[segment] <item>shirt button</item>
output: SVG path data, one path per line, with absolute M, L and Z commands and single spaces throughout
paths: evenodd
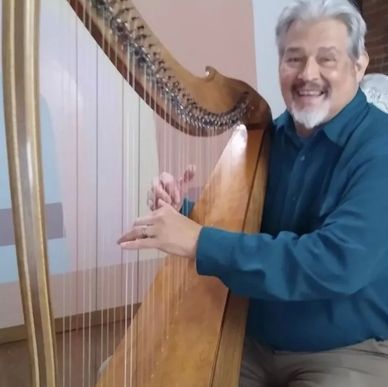
M 300 158 L 301 163 L 302 162 L 305 161 L 305 155 L 302 155 Z

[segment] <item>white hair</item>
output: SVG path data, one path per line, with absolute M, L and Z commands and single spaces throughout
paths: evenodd
M 291 107 L 290 112 L 295 122 L 301 124 L 307 129 L 312 129 L 323 123 L 329 113 L 330 109 L 330 105 L 325 101 L 322 105 L 313 109 L 309 108 L 302 109 L 298 109 L 293 104 Z
M 283 39 L 292 24 L 296 21 L 310 21 L 319 20 L 327 18 L 336 19 L 342 21 L 347 28 L 349 39 L 349 55 L 357 60 L 365 51 L 365 44 L 366 24 L 356 6 L 348 0 L 295 0 L 292 4 L 286 7 L 280 14 L 276 28 L 276 40 L 280 56 L 282 56 L 284 51 Z

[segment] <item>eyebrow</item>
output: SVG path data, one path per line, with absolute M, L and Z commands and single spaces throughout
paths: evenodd
M 332 51 L 337 53 L 338 52 L 340 51 L 334 46 L 329 46 L 331 47 L 321 47 L 320 46 L 319 51 L 331 52 Z
M 304 49 L 300 47 L 292 47 L 293 46 L 286 48 L 287 49 L 283 52 L 289 54 L 304 52 Z M 340 51 L 334 46 L 329 46 L 327 47 L 319 47 L 318 51 L 331 52 L 331 51 L 336 52 Z
M 283 52 L 286 53 L 298 53 L 300 52 L 304 50 L 302 48 L 294 47 L 289 47 Z

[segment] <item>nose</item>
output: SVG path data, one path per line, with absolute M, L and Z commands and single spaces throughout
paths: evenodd
M 305 63 L 305 64 L 301 70 L 298 77 L 302 80 L 305 81 L 310 81 L 317 80 L 319 77 L 320 72 L 319 65 L 314 58 L 308 58 Z

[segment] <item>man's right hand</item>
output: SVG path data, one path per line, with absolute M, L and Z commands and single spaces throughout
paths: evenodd
M 178 211 L 181 209 L 185 192 L 186 192 L 187 183 L 191 181 L 195 175 L 196 167 L 193 165 L 189 165 L 184 172 L 182 177 L 176 180 L 174 176 L 167 172 L 163 172 L 160 176 L 153 179 L 151 188 L 148 192 L 147 197 L 147 201 L 149 208 L 153 211 L 161 207 L 159 203 L 159 199 L 169 204 Z

